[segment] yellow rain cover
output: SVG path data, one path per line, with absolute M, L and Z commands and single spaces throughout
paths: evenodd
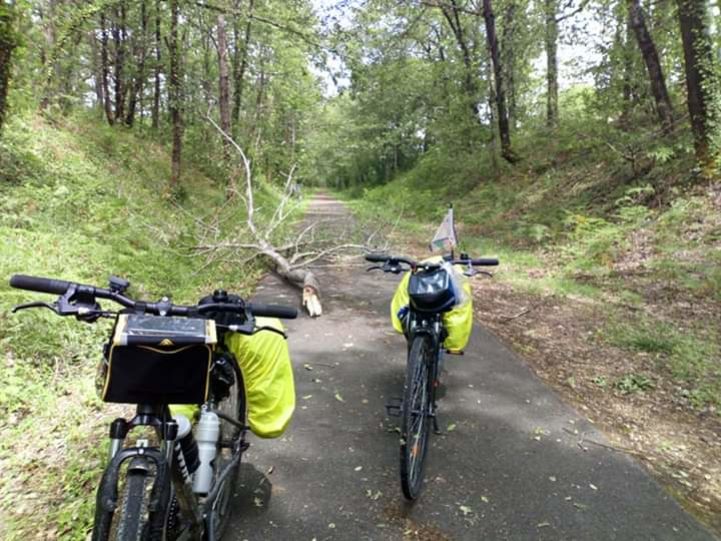
M 472 332 L 473 315 L 471 286 L 469 280 L 462 276 L 462 285 L 466 298 L 462 304 L 455 307 L 441 316 L 448 335 L 444 343 L 444 347 L 453 353 L 461 352 L 467 345 Z M 401 309 L 409 304 L 408 286 L 410 278 L 410 272 L 406 272 L 396 290 L 391 303 L 391 318 L 394 329 L 399 333 L 403 333 L 403 325 L 398 317 L 398 313 Z M 432 258 L 428 260 L 436 262 L 441 258 Z
M 247 421 L 253 433 L 264 438 L 274 438 L 283 434 L 289 424 L 295 408 L 295 394 L 293 374 L 288 347 L 284 337 L 274 331 L 262 330 L 250 336 L 237 333 L 227 333 L 225 340 L 227 348 L 235 355 L 243 375 L 247 405 Z M 283 331 L 283 326 L 278 319 L 257 317 L 256 328 L 271 327 Z

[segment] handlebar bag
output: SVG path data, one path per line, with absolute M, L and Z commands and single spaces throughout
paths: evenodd
M 444 342 L 444 347 L 454 353 L 462 351 L 469 342 L 472 331 L 473 315 L 471 283 L 460 273 L 460 280 L 463 293 L 462 302 L 442 314 L 443 323 L 448 335 Z M 403 277 L 397 287 L 391 302 L 391 321 L 394 329 L 400 334 L 404 334 L 404 325 L 399 316 L 400 312 L 410 304 L 409 285 L 411 278 L 411 273 L 407 272 Z
M 283 334 L 283 326 L 279 319 L 258 317 L 255 320 L 257 331 L 251 335 L 236 333 L 225 333 L 225 344 L 229 351 L 234 354 L 242 373 L 247 405 L 247 423 L 255 435 L 265 438 L 275 438 L 282 435 L 290 423 L 295 407 L 295 392 L 292 366 L 287 343 Z
M 439 268 L 428 270 L 421 269 L 411 274 L 408 285 L 408 291 L 411 305 L 415 310 L 423 312 L 445 312 L 452 308 L 456 303 L 456 299 L 450 273 L 444 268 Z
M 186 404 L 200 404 L 207 400 L 213 349 L 218 340 L 214 320 L 132 314 L 119 314 L 106 351 L 106 359 L 100 370 L 100 395 L 102 400 L 115 403 Z

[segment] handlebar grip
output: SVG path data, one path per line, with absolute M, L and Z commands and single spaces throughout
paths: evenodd
M 498 258 L 479 258 L 477 259 L 472 259 L 471 264 L 475 266 L 498 266 L 499 262 Z
M 292 307 L 277 305 L 270 305 L 255 303 L 247 305 L 253 315 L 263 317 L 272 317 L 286 319 L 294 319 L 298 316 L 298 311 L 296 308 Z
M 13 275 L 10 280 L 10 286 L 15 288 L 39 292 L 63 295 L 71 286 L 71 282 L 47 278 L 24 275 Z
M 391 257 L 385 254 L 379 254 L 375 253 L 377 254 L 367 254 L 365 255 L 365 259 L 370 262 L 377 263 L 383 263 L 389 260 L 390 258 Z

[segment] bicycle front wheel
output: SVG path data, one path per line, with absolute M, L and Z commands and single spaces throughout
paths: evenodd
M 401 425 L 400 466 L 401 485 L 404 496 L 410 500 L 416 499 L 421 490 L 423 479 L 423 467 L 428 445 L 430 417 L 432 412 L 432 389 L 431 372 L 433 352 L 432 338 L 424 335 L 414 337 L 408 357 L 406 377 L 404 386 L 403 409 Z

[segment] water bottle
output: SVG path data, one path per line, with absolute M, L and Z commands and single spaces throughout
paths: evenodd
M 213 470 L 212 463 L 216 457 L 218 440 L 220 435 L 220 422 L 218 417 L 215 413 L 209 412 L 204 409 L 201 413 L 200 418 L 195 428 L 195 438 L 198 448 L 198 456 L 200 464 L 194 475 L 193 482 L 193 491 L 197 494 L 208 494 L 213 480 Z

